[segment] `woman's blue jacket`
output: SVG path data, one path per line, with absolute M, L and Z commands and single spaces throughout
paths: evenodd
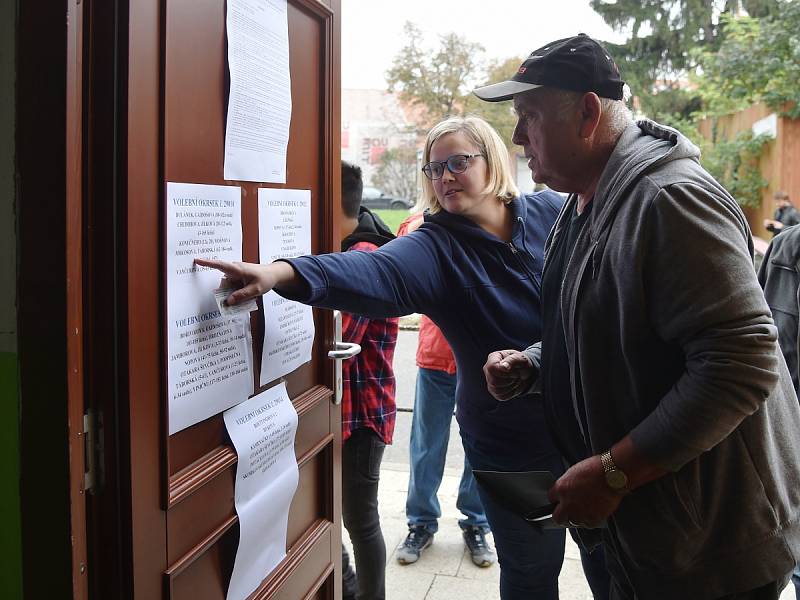
M 544 243 L 563 203 L 561 196 L 550 190 L 515 198 L 509 206 L 515 216 L 511 242 L 503 242 L 465 217 L 444 212 L 425 216 L 425 222 L 412 233 L 389 242 L 374 252 L 353 252 L 301 257 L 288 260 L 307 284 L 304 291 L 286 297 L 319 307 L 338 309 L 375 318 L 418 313 L 426 314 L 439 326 L 453 350 L 457 365 L 457 418 L 462 432 L 501 452 L 551 453 L 555 451 L 546 429 L 540 400 L 532 396 L 524 396 L 505 402 L 497 402 L 488 392 L 482 369 L 488 354 L 499 349 L 523 349 L 541 337 L 541 315 L 540 298 Z

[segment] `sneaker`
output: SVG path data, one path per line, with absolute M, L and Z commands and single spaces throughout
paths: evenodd
M 486 540 L 485 533 L 480 527 L 468 526 L 463 529 L 463 537 L 466 545 L 470 553 L 472 561 L 476 566 L 484 568 L 494 564 L 496 557 L 491 547 Z
M 426 530 L 424 526 L 418 525 L 409 527 L 409 532 L 403 543 L 398 547 L 396 555 L 397 561 L 401 564 L 411 564 L 416 562 L 419 558 L 423 550 L 429 547 L 432 543 L 434 534 Z

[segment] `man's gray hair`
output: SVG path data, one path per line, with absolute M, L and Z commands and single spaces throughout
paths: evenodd
M 602 112 L 605 117 L 604 129 L 600 133 L 603 142 L 614 142 L 634 118 L 623 100 L 616 100 L 608 98 L 600 98 Z M 560 121 L 566 120 L 571 114 L 576 105 L 580 101 L 584 94 L 580 92 L 555 88 L 544 88 L 526 92 L 525 95 L 537 93 L 545 93 L 549 95 L 552 103 L 555 117 Z
M 606 98 L 601 98 L 601 109 L 606 118 L 606 124 L 605 131 L 612 138 L 616 140 L 633 120 L 633 115 L 626 105 L 624 100 L 617 100 Z

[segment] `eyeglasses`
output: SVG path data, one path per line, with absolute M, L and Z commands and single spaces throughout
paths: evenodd
M 430 180 L 437 180 L 443 176 L 445 167 L 453 174 L 459 174 L 465 172 L 469 165 L 469 160 L 476 157 L 485 156 L 482 154 L 457 154 L 449 157 L 444 161 L 431 161 L 422 167 L 422 171 Z

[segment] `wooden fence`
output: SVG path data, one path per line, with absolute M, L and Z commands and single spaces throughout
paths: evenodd
M 760 159 L 760 171 L 769 184 L 762 192 L 761 206 L 757 208 L 745 208 L 744 211 L 754 235 L 767 239 L 772 235 L 763 228 L 763 219 L 772 217 L 774 210 L 773 193 L 780 190 L 786 191 L 795 205 L 800 209 L 800 119 L 790 119 L 777 116 L 775 120 L 775 139 L 766 144 Z M 757 123 L 763 123 L 775 112 L 763 104 L 757 104 L 739 112 L 721 117 L 705 119 L 700 124 L 700 132 L 707 140 L 722 139 L 730 139 L 741 131 L 749 130 Z

